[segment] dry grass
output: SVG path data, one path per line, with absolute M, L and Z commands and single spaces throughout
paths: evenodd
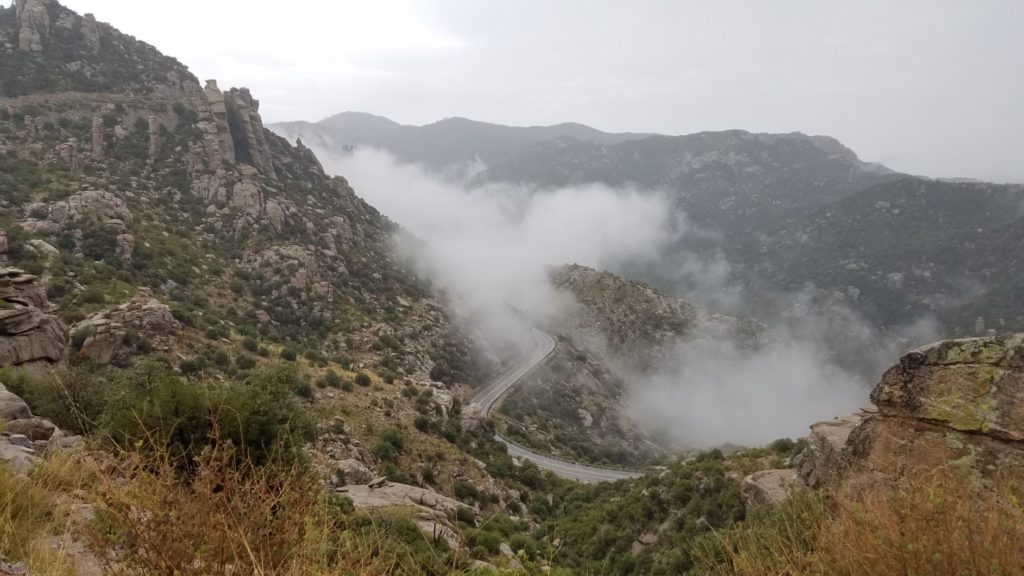
M 31 479 L 17 476 L 10 470 L 0 465 L 0 557 L 11 563 L 23 562 L 31 569 L 31 573 L 38 576 L 68 576 L 75 573 L 75 559 L 67 555 L 64 546 L 77 530 L 76 521 L 68 495 L 79 493 L 90 485 L 91 468 L 72 455 L 58 455 L 48 460 L 34 471 Z
M 348 503 L 328 495 L 310 470 L 294 465 L 271 464 L 258 467 L 247 464 L 239 465 L 230 446 L 220 445 L 201 454 L 192 477 L 182 478 L 179 467 L 162 452 L 131 453 L 123 455 L 116 469 L 102 478 L 96 490 L 101 503 L 90 537 L 92 549 L 104 554 L 109 574 L 243 575 L 396 574 L 445 574 L 457 571 L 458 559 L 435 546 L 407 517 L 399 514 L 366 515 L 353 512 Z
M 1005 479 L 996 483 L 994 489 L 981 490 L 960 473 L 943 472 L 904 482 L 894 492 L 874 491 L 859 499 L 846 496 L 831 498 L 806 493 L 740 527 L 700 541 L 696 544 L 697 573 L 757 576 L 782 575 L 1001 575 L 1024 575 L 1024 509 L 1021 504 L 1022 479 Z
M 96 463 L 86 451 L 52 456 L 25 479 L 0 466 L 0 560 L 25 563 L 33 576 L 73 576 L 77 566 L 87 563 L 95 567 L 94 573 L 130 575 L 173 574 L 180 576 L 222 574 L 267 576 L 458 574 L 465 562 L 421 533 L 406 512 L 396 510 L 365 513 L 353 511 L 349 502 L 329 495 L 310 469 L 295 465 L 239 465 L 230 444 L 204 451 L 193 474 L 187 478 L 165 451 L 128 452 Z

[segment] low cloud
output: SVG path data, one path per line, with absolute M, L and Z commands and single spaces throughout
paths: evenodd
M 524 332 L 524 316 L 537 322 L 549 317 L 561 301 L 547 279 L 545 267 L 573 262 L 597 268 L 616 269 L 628 262 L 641 260 L 658 251 L 671 239 L 670 212 L 665 197 L 632 189 L 614 189 L 600 185 L 572 187 L 535 194 L 531 190 L 509 186 L 493 186 L 468 192 L 458 183 L 413 165 L 397 163 L 387 152 L 361 148 L 350 155 L 332 156 L 319 151 L 328 171 L 344 175 L 363 198 L 404 227 L 421 242 L 406 246 L 429 278 L 447 290 L 458 313 L 493 342 L 502 344 Z
M 413 256 L 422 273 L 445 291 L 455 314 L 474 331 L 474 339 L 497 358 L 511 359 L 528 340 L 530 325 L 542 325 L 566 306 L 565 295 L 554 290 L 547 278 L 546 266 L 572 263 L 644 277 L 646 271 L 671 282 L 675 293 L 693 302 L 716 309 L 742 308 L 742 291 L 730 282 L 732 267 L 715 246 L 715 231 L 699 230 L 674 209 L 668 196 L 659 192 L 594 185 L 539 191 L 506 184 L 467 191 L 456 175 L 469 172 L 455 169 L 442 176 L 414 165 L 400 164 L 383 151 L 359 149 L 337 157 L 318 149 L 328 171 L 346 176 L 360 195 L 411 233 L 418 241 L 401 243 Z M 656 372 L 640 374 L 617 370 L 627 383 L 629 410 L 637 422 L 684 448 L 703 448 L 729 443 L 755 446 L 782 436 L 803 436 L 810 422 L 842 415 L 868 404 L 868 392 L 880 373 L 907 346 L 933 339 L 935 326 L 926 321 L 885 335 L 865 322 L 847 303 L 822 300 L 819 293 L 810 288 L 801 293 L 772 295 L 773 318 L 759 318 L 772 327 L 771 343 L 754 352 L 727 341 L 698 338 L 679 349 L 676 361 Z M 679 249 L 691 242 L 704 246 L 702 250 Z

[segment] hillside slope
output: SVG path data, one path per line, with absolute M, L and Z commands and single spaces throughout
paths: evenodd
M 327 177 L 309 148 L 296 147 L 263 128 L 257 101 L 243 88 L 223 92 L 212 79 L 204 86 L 180 63 L 90 17 L 81 18 L 54 2 L 28 2 L 0 11 L 4 74 L 3 95 L 0 99 L 0 228 L 6 231 L 10 263 L 43 275 L 64 320 L 73 325 L 104 307 L 120 304 L 143 288 L 206 328 L 228 323 L 237 330 L 316 347 L 319 353 L 356 358 L 427 379 L 431 371 L 446 375 L 465 366 L 465 348 L 448 330 L 443 311 L 390 250 L 396 227 L 358 197 L 343 179 Z M 17 38 L 39 38 L 20 50 Z

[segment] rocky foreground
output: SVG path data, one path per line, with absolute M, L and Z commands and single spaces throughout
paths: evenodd
M 1024 333 L 1006 336 L 943 341 L 908 352 L 887 371 L 870 396 L 877 409 L 814 424 L 797 468 L 759 471 L 743 480 L 743 490 L 748 502 L 754 506 L 779 502 L 794 491 L 810 487 L 862 493 L 885 489 L 902 479 L 948 468 L 966 472 L 982 487 L 1004 478 L 1024 478 Z

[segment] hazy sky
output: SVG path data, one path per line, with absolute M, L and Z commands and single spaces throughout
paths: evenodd
M 265 121 L 316 120 L 344 110 L 367 111 L 415 125 L 454 115 L 515 125 L 577 121 L 610 131 L 654 131 L 673 134 L 736 128 L 758 131 L 798 131 L 836 136 L 864 158 L 914 173 L 1024 182 L 1024 0 L 819 1 L 547 0 L 332 0 L 173 0 L 61 0 L 76 11 L 89 12 L 181 59 L 202 79 L 217 78 L 223 87 L 248 85 L 261 100 Z

